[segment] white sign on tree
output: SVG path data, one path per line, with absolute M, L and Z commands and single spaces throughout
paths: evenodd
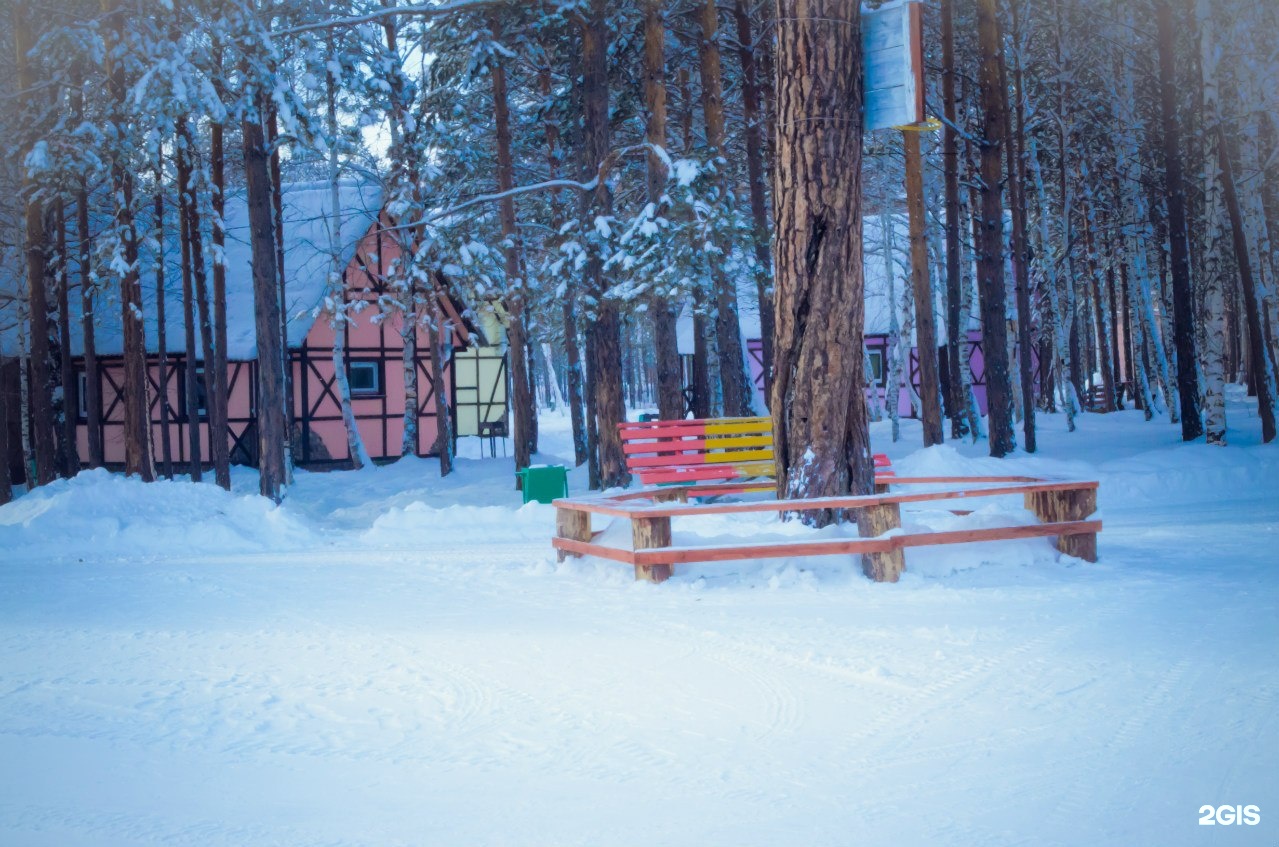
M 924 105 L 922 32 L 922 6 L 918 0 L 912 0 L 863 13 L 862 20 L 864 79 L 864 130 L 869 131 L 919 123 L 925 120 Z

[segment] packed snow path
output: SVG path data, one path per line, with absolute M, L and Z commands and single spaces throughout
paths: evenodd
M 1085 416 L 1075 436 L 1041 420 L 1044 458 L 1019 457 L 997 467 L 1095 476 L 1101 480 L 1100 564 L 1055 560 L 1045 541 L 957 548 L 909 561 L 902 584 L 874 585 L 840 559 L 691 566 L 660 587 L 634 583 L 627 567 L 589 560 L 557 566 L 549 547 L 553 509 L 515 506 L 507 462 L 463 462 L 460 477 L 441 485 L 428 461 L 361 474 L 303 474 L 283 510 L 190 484 L 142 485 L 92 473 L 0 509 L 0 845 L 765 845 L 1149 845 L 1274 844 L 1279 827 L 1279 650 L 1279 449 L 1250 446 L 1243 431 L 1228 450 L 1176 443 L 1176 428 L 1127 415 Z M 915 452 L 883 441 L 875 440 L 904 472 L 989 468 L 973 447 Z M 1200 827 L 1200 805 L 1260 805 L 1260 825 Z

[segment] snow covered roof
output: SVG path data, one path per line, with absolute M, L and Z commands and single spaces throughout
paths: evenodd
M 322 302 L 330 261 L 328 226 L 330 210 L 328 183 L 287 183 L 283 189 L 285 300 L 289 346 L 299 345 L 315 320 L 311 313 Z M 235 360 L 256 357 L 255 317 L 247 205 L 242 189 L 228 195 L 225 210 L 226 240 L 224 253 L 226 268 L 228 358 Z M 344 267 L 352 260 L 360 240 L 376 218 L 381 206 L 381 188 L 373 183 L 347 181 L 339 184 L 341 262 Z M 185 346 L 181 293 L 180 252 L 176 214 L 168 209 L 164 253 L 166 312 L 166 349 L 179 353 Z M 121 354 L 123 346 L 121 310 L 118 290 L 108 290 L 100 294 L 95 305 L 96 347 L 102 355 Z M 147 350 L 158 352 L 158 344 L 154 248 L 144 248 L 140 260 Z M 83 353 L 78 266 L 71 262 L 72 290 L 70 298 L 73 356 Z M 0 316 L 0 352 L 15 356 L 20 346 L 13 307 Z M 21 257 L 17 262 L 6 261 L 0 273 L 0 292 L 21 290 Z M 211 261 L 206 239 L 205 259 L 211 297 Z M 68 249 L 74 258 L 77 251 L 74 245 Z

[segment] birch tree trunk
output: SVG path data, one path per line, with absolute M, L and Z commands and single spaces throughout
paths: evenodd
M 330 70 L 326 75 L 326 128 L 328 136 L 328 158 L 329 219 L 328 226 L 330 260 L 327 287 L 328 310 L 334 335 L 331 354 L 339 403 L 345 431 L 349 458 L 352 469 L 358 470 L 373 464 L 360 433 L 353 407 L 348 373 L 345 359 L 348 325 L 351 320 L 342 260 L 342 210 L 339 184 L 340 170 L 337 109 L 337 80 Z M 331 39 L 328 47 L 332 53 L 333 47 Z
M 208 411 L 210 438 L 210 454 L 217 486 L 230 491 L 228 406 L 229 402 L 226 282 L 226 270 L 224 258 L 225 234 L 225 175 L 224 124 L 215 121 L 210 127 L 210 182 L 212 213 L 211 229 L 213 300 L 213 390 Z M 215 85 L 219 98 L 225 100 L 221 82 L 222 50 L 220 45 L 216 45 L 213 53 L 215 72 L 219 75 Z
M 167 343 L 165 277 L 165 237 L 164 228 L 163 175 L 161 165 L 157 160 L 155 171 L 156 189 L 153 201 L 157 250 L 154 267 L 156 306 L 158 366 L 158 392 L 161 444 L 161 458 L 164 477 L 171 479 L 174 475 L 170 426 L 168 390 L 169 374 Z
M 842 0 L 777 0 L 776 105 L 776 155 L 773 174 L 776 290 L 775 364 L 771 406 L 779 497 L 811 497 L 872 492 L 873 470 L 862 374 L 864 317 L 861 208 L 862 80 L 860 9 Z M 804 519 L 820 526 L 832 522 L 836 514 L 807 512 Z
M 1173 315 L 1182 433 L 1183 440 L 1192 441 L 1205 433 L 1200 412 L 1198 375 L 1196 371 L 1197 355 L 1194 328 L 1194 316 L 1185 203 L 1185 191 L 1181 155 L 1180 126 L 1177 114 L 1175 31 L 1170 0 L 1155 0 L 1160 84 L 1160 109 L 1166 185 L 1167 219 L 1173 293 Z
M 1195 11 L 1199 39 L 1202 86 L 1204 171 L 1203 176 L 1204 217 L 1202 222 L 1199 261 L 1202 272 L 1199 282 L 1199 292 L 1202 298 L 1201 319 L 1205 343 L 1201 352 L 1203 419 L 1207 444 L 1225 445 L 1227 428 L 1225 398 L 1227 344 L 1226 322 L 1225 270 L 1222 266 L 1224 235 L 1221 224 L 1224 214 L 1222 194 L 1222 152 L 1219 145 L 1220 104 L 1217 77 L 1217 54 L 1213 41 L 1213 12 L 1205 0 L 1196 0 Z

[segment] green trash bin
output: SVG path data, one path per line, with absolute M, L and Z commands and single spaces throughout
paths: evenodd
M 564 466 L 552 465 L 533 465 L 516 472 L 520 478 L 524 504 L 533 501 L 548 504 L 556 498 L 568 496 L 567 470 Z

